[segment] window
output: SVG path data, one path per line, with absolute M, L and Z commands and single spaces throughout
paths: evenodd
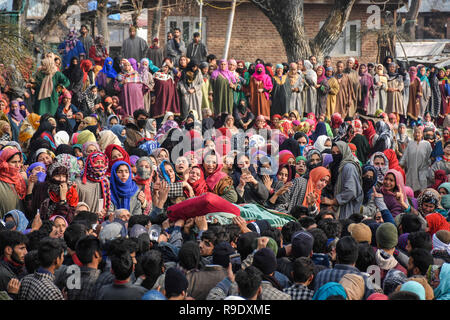
M 123 30 L 120 26 L 119 28 L 113 27 L 109 27 L 109 45 L 112 46 L 117 46 L 121 47 L 124 39 L 124 28 Z
M 166 33 L 175 28 L 180 28 L 183 41 L 185 42 L 186 46 L 191 42 L 193 37 L 193 33 L 200 32 L 200 22 L 199 17 L 183 16 L 169 16 L 166 20 L 165 29 L 166 27 Z M 202 17 L 202 25 L 201 38 L 202 42 L 206 44 L 206 17 Z
M 361 20 L 354 20 L 352 21 L 348 21 L 342 33 L 333 50 L 331 51 L 330 56 L 334 57 L 349 56 L 361 56 L 361 36 L 360 38 Z M 324 22 L 325 21 L 319 22 L 319 28 L 321 28 Z

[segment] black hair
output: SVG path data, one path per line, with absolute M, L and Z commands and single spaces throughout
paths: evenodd
M 38 250 L 32 250 L 27 253 L 25 257 L 25 265 L 27 273 L 30 274 L 34 273 L 39 267 Z
M 289 214 L 295 218 L 298 219 L 303 216 L 307 216 L 308 214 L 308 208 L 304 206 L 293 206 L 290 211 Z
M 27 249 L 28 251 L 37 250 L 39 246 L 39 243 L 41 240 L 49 235 L 48 233 L 41 230 L 36 230 L 32 232 L 31 231 L 28 235 L 27 233 L 28 242 Z
M 161 252 L 157 250 L 150 250 L 143 255 L 140 260 L 140 264 L 144 273 L 146 277 L 142 284 L 142 286 L 150 290 L 153 286 L 158 278 L 163 272 L 163 261 Z
M 253 252 L 254 248 L 253 247 L 254 240 L 259 237 L 259 234 L 255 232 L 250 232 L 242 234 L 241 234 L 238 240 L 237 245 L 237 250 L 240 255 L 242 260 L 245 260 L 249 254 Z
M 83 265 L 87 265 L 87 264 L 92 262 L 95 252 L 98 252 L 101 256 L 101 245 L 100 241 L 97 237 L 90 235 L 80 238 L 76 244 L 76 250 L 75 248 L 76 254 L 77 256 Z
M 330 59 L 331 61 L 331 56 L 328 55 L 324 57 L 324 60 Z
M 213 54 L 208 54 L 206 58 L 207 62 L 212 62 L 210 61 L 214 60 L 218 58 Z
M 299 219 L 299 222 L 303 228 L 307 229 L 309 227 L 315 224 L 316 224 L 316 222 L 314 218 L 309 216 L 304 216 Z
M 365 242 L 361 243 L 358 243 L 358 258 L 356 262 L 356 268 L 362 272 L 366 272 L 368 267 L 372 265 L 376 265 L 375 255 L 374 251 L 372 247 L 369 243 Z
M 358 244 L 354 238 L 350 236 L 345 236 L 338 241 L 336 245 L 336 251 L 337 259 L 340 264 L 355 264 L 358 258 Z
M 217 235 L 213 230 L 209 229 L 205 231 L 204 231 L 201 236 L 201 240 L 206 240 L 210 242 L 214 245 L 217 243 Z
M 39 262 L 41 267 L 46 268 L 50 267 L 55 261 L 58 258 L 63 254 L 66 246 L 63 240 L 47 237 L 39 241 L 38 256 Z
M 190 270 L 198 268 L 201 258 L 199 245 L 194 241 L 186 241 L 181 247 L 178 254 L 179 262 L 180 266 L 189 271 Z
M 302 226 L 299 222 L 295 221 L 290 221 L 283 226 L 281 232 L 284 244 L 288 244 L 291 243 L 292 236 L 294 232 L 304 230 Z
M 395 292 L 391 293 L 388 297 L 388 300 L 420 300 L 420 298 L 416 293 L 409 291 L 397 291 L 399 292 Z
M 313 229 L 308 231 L 313 237 L 314 239 L 313 248 L 313 252 L 316 253 L 328 253 L 327 246 L 327 241 L 328 239 L 325 232 L 322 229 L 316 228 Z
M 295 260 L 293 264 L 293 278 L 295 282 L 298 282 L 303 283 L 307 281 L 310 276 L 314 274 L 315 265 L 311 258 L 307 257 L 300 257 L 296 259 Z
M 423 249 L 430 251 L 432 250 L 432 242 L 431 237 L 428 232 L 422 231 L 415 231 L 417 232 L 413 232 L 408 235 L 408 240 L 410 243 L 412 249 L 420 248 Z
M 416 248 L 411 251 L 410 256 L 410 260 L 412 257 L 414 266 L 418 268 L 420 271 L 421 275 L 426 275 L 428 269 L 430 265 L 432 265 L 434 260 L 432 254 L 428 251 L 425 249 L 420 248 Z
M 341 233 L 341 237 L 345 236 L 349 236 L 351 235 L 349 231 L 348 230 L 348 226 L 353 223 L 355 223 L 354 221 L 348 218 L 346 219 L 339 219 L 339 221 L 341 224 L 342 228 Z
M 200 33 L 198 32 L 194 32 L 193 35 L 194 39 L 195 37 L 199 37 L 200 35 Z
M 347 218 L 353 221 L 354 223 L 358 223 L 362 222 L 362 221 L 364 218 L 365 217 L 361 214 L 355 213 L 351 215 Z
M 317 216 L 316 217 L 316 221 L 318 222 L 324 219 L 324 216 L 328 215 L 332 215 L 334 218 L 335 220 L 335 216 L 334 212 L 333 212 L 329 209 L 324 209 L 326 210 L 321 210 Z M 332 218 L 328 218 L 326 219 L 330 219 Z
M 148 118 L 149 118 L 149 114 L 143 109 L 138 109 L 133 112 L 133 118 L 136 119 L 141 115 L 143 115 L 147 117 Z
M 28 239 L 25 235 L 18 231 L 6 230 L 4 230 L 0 232 L 0 256 L 2 256 L 6 247 L 11 247 L 13 250 L 16 245 L 24 244 L 27 245 L 28 243 Z
M 149 224 L 150 220 L 150 216 L 144 215 L 134 215 L 132 216 L 131 216 L 128 222 L 128 230 L 131 230 L 134 225 L 138 224 L 144 226 L 144 227 Z
M 94 224 L 98 223 L 98 216 L 96 213 L 88 211 L 80 211 L 74 218 L 72 222 L 72 223 L 79 222 L 77 223 L 82 223 L 86 225 L 87 229 L 91 229 L 91 226 Z
M 331 295 L 329 296 L 324 300 L 347 300 L 341 295 Z
M 257 268 L 253 266 L 249 266 L 244 270 L 240 270 L 236 273 L 235 280 L 238 285 L 240 296 L 247 299 L 252 298 L 256 294 L 258 290 L 261 285 L 262 279 L 262 273 Z
M 82 224 L 78 223 L 73 223 L 67 227 L 64 233 L 64 240 L 66 243 L 68 248 L 72 249 L 70 250 L 75 250 L 77 242 L 80 239 L 86 235 L 86 226 Z
M 119 237 L 109 242 L 108 251 L 107 249 L 107 254 L 109 257 L 114 256 L 119 256 L 125 253 L 131 254 L 129 253 L 137 252 L 137 243 L 132 240 L 128 238 Z
M 281 246 L 282 237 L 281 232 L 280 230 L 274 227 L 270 227 L 270 228 L 261 232 L 261 236 L 266 236 L 271 238 L 275 240 L 278 246 L 279 249 Z
M 416 232 L 421 230 L 421 222 L 418 216 L 414 214 L 410 213 L 401 216 L 400 224 L 402 227 L 402 232 L 405 233 L 411 233 Z
M 225 225 L 225 229 L 229 236 L 230 243 L 232 242 L 236 244 L 237 244 L 241 231 L 238 225 L 234 224 L 227 224 L 229 225 Z
M 173 32 L 178 30 L 179 31 L 181 32 L 181 29 L 177 27 L 176 26 L 173 30 Z
M 323 230 L 326 234 L 328 239 L 329 238 L 338 238 L 341 236 L 342 226 L 340 222 L 334 219 L 328 218 L 320 220 L 317 224 L 319 228 Z
M 122 254 L 118 255 L 114 255 L 110 257 L 111 261 L 111 268 L 114 273 L 116 281 L 117 280 L 124 280 L 128 279 L 131 275 L 133 271 L 133 262 L 129 252 L 125 252 Z

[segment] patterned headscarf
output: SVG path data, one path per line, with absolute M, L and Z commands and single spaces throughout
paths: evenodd
M 69 182 L 75 182 L 76 179 L 81 177 L 82 170 L 81 169 L 76 157 L 72 155 L 68 154 L 61 154 L 57 156 L 56 157 L 54 161 L 61 164 L 66 167 L 69 168 L 68 177 Z
M 107 157 L 104 153 L 100 152 L 93 152 L 88 156 L 86 161 L 84 173 L 82 179 L 82 183 L 86 184 L 87 180 L 93 182 L 97 182 L 101 183 L 101 188 L 103 195 L 103 197 L 106 201 L 103 202 L 105 210 L 109 208 L 111 202 L 110 193 L 110 184 L 106 174 L 108 167 L 109 161 Z M 100 160 L 99 159 L 104 161 L 104 165 L 95 165 L 96 160 Z
M 370 159 L 370 165 L 371 165 L 375 167 L 377 171 L 377 177 L 378 183 L 382 184 L 384 180 L 384 178 L 389 169 L 389 161 L 386 156 L 383 152 L 377 152 L 373 154 Z M 382 167 L 378 167 L 374 166 L 375 157 L 381 157 L 384 159 L 385 165 Z
M 424 215 L 423 211 L 422 210 L 422 204 L 425 203 L 430 203 L 435 204 L 436 208 L 440 207 L 441 196 L 437 190 L 431 188 L 427 188 L 421 192 L 417 199 L 418 203 L 418 211 Z

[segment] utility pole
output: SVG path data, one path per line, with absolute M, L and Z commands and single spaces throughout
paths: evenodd
M 230 39 L 231 41 L 232 28 L 234 20 L 234 16 L 236 4 L 236 0 L 232 0 L 232 5 L 228 23 L 227 33 L 226 37 L 226 41 L 224 50 L 223 59 L 227 60 L 228 53 L 229 49 Z

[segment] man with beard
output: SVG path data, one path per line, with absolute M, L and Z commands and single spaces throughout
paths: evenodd
M 27 273 L 25 267 L 25 257 L 27 253 L 26 245 L 28 244 L 28 238 L 19 231 L 10 231 L 9 230 L 0 232 L 0 242 L 1 246 L 0 248 L 2 256 L 0 262 L 0 291 L 6 291 L 12 298 L 16 298 L 19 288 L 19 280 L 23 278 Z
M 339 90 L 336 96 L 336 104 L 334 112 L 341 114 L 342 119 L 349 116 L 351 111 L 355 110 L 356 96 L 353 84 L 349 74 L 344 72 L 344 65 L 342 61 L 338 61 L 336 66 L 337 68 L 336 72 L 335 77 L 339 84 Z
M 188 45 L 186 54 L 189 59 L 194 60 L 201 62 L 206 61 L 206 58 L 208 54 L 207 49 L 205 44 L 201 42 L 200 33 L 196 31 L 193 35 L 193 41 Z
M 85 25 L 81 25 L 80 32 L 81 35 L 78 38 L 79 40 L 83 45 L 86 53 L 88 53 L 91 47 L 94 43 L 93 39 L 89 34 L 89 30 L 87 26 Z M 88 56 L 87 54 L 86 57 L 86 58 L 91 60 Z
M 121 56 L 126 59 L 134 58 L 137 61 L 141 61 L 146 55 L 148 48 L 147 42 L 142 38 L 136 35 L 136 27 L 132 26 L 129 29 L 129 38 L 124 40 L 122 45 L 122 49 Z
M 178 67 L 178 63 L 179 59 L 182 55 L 186 54 L 186 47 L 184 42 L 181 37 L 181 31 L 179 28 L 175 28 L 173 34 L 174 38 L 170 40 L 168 40 L 166 47 L 167 52 L 167 56 L 173 60 L 175 68 L 176 67 Z
M 353 117 L 354 114 L 356 110 L 356 106 L 358 98 L 360 94 L 360 85 L 359 76 L 357 71 L 353 69 L 353 67 L 355 63 L 355 59 L 351 57 L 347 60 L 346 70 L 345 68 L 344 73 L 348 75 L 349 78 L 352 85 L 354 94 L 351 97 L 352 103 L 349 110 L 348 116 Z
M 421 248 L 416 248 L 411 251 L 408 263 L 407 271 L 408 277 L 417 276 L 425 276 L 429 267 L 429 266 L 433 264 L 433 257 L 431 253 L 425 249 Z
M 142 139 L 149 139 L 154 138 L 152 134 L 146 130 L 147 121 L 149 117 L 148 113 L 143 109 L 138 109 L 133 112 L 134 121 L 126 124 L 126 140 L 124 144 L 124 147 L 127 152 L 131 152 L 132 149 L 138 147 L 138 142 Z

